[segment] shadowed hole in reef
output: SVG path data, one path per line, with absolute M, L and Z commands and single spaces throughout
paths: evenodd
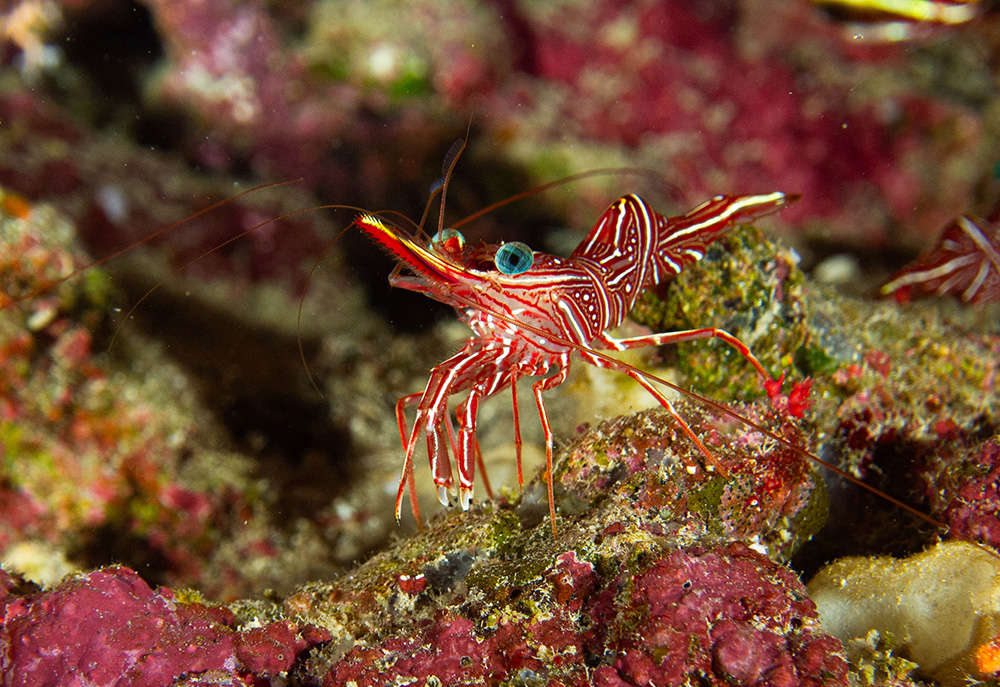
M 827 472 L 825 476 L 830 501 L 830 513 L 826 526 L 797 552 L 791 566 L 808 578 L 829 561 L 846 556 L 871 555 L 891 555 L 901 557 L 918 552 L 930 543 L 938 533 L 933 526 L 878 496 Z M 866 482 L 926 514 L 928 505 L 922 496 L 923 484 L 917 473 L 927 460 L 933 460 L 934 444 L 911 441 L 907 442 L 887 442 L 874 448 L 873 458 L 865 464 L 878 466 L 878 470 L 868 467 Z M 825 459 L 839 465 L 838 458 L 824 455 Z
M 234 445 L 258 461 L 258 475 L 267 478 L 274 497 L 274 512 L 281 522 L 291 525 L 300 517 L 311 518 L 337 495 L 349 491 L 355 476 L 351 467 L 357 463 L 348 429 L 333 422 L 327 401 L 312 388 L 302 367 L 295 335 L 251 323 L 223 308 L 162 288 L 143 301 L 127 326 L 139 328 L 165 346 L 171 359 L 186 369 L 203 403 L 227 432 Z M 143 278 L 132 284 L 127 276 L 120 276 L 118 282 L 124 285 L 133 304 L 149 287 Z M 302 339 L 307 360 L 314 358 L 319 345 L 316 339 Z
M 171 584 L 170 573 L 176 573 L 165 551 L 154 545 L 145 537 L 127 531 L 128 524 L 124 522 L 109 522 L 87 532 L 78 549 L 70 552 L 72 559 L 79 562 L 84 569 L 114 564 L 121 564 L 133 569 L 151 586 Z
M 148 107 L 142 94 L 152 71 L 164 56 L 164 49 L 154 24 L 152 13 L 145 5 L 125 0 L 107 0 L 99 3 L 63 3 L 60 9 L 64 19 L 57 44 L 64 56 L 66 64 L 83 80 L 83 85 L 71 89 L 62 84 L 49 84 L 51 96 L 96 127 L 132 131 L 142 144 L 168 150 L 178 143 L 186 130 L 181 115 L 160 104 L 155 107 Z

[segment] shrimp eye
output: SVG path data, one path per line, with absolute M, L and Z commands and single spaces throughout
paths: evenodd
M 449 228 L 444 228 L 433 236 L 431 240 L 431 245 L 435 248 L 444 253 L 453 254 L 461 252 L 465 247 L 464 237 L 459 231 Z
M 534 261 L 533 249 L 521 242 L 510 242 L 502 245 L 498 248 L 494 257 L 494 264 L 501 273 L 508 275 L 515 275 L 523 273 L 530 269 Z

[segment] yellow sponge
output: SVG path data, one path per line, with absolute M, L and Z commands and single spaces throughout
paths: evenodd
M 967 542 L 952 541 L 939 544 L 906 560 L 887 557 L 852 557 L 836 561 L 819 572 L 807 585 L 811 597 L 817 605 L 823 629 L 845 642 L 864 637 L 871 630 L 891 634 L 896 638 L 898 653 L 919 664 L 921 673 L 945 686 L 962 687 L 968 676 L 979 678 L 996 667 L 975 661 L 1000 633 L 1000 558 Z

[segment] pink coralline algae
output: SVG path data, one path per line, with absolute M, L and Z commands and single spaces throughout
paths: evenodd
M 846 685 L 847 666 L 838 641 L 818 630 L 814 604 L 805 597 L 804 588 L 790 571 L 739 543 L 715 551 L 696 547 L 671 552 L 651 565 L 608 579 L 570 552 L 560 556 L 546 574 L 540 589 L 530 590 L 537 599 L 544 596 L 556 602 L 521 622 L 487 623 L 485 619 L 459 615 L 453 610 L 442 610 L 415 635 L 401 633 L 377 645 L 356 646 L 333 667 L 324 680 L 326 687 L 354 682 L 357 686 L 390 684 L 399 679 L 415 685 L 445 684 L 449 685 L 498 684 L 514 679 L 528 683 L 614 686 L 681 685 L 693 680 L 712 685 Z
M 639 575 L 618 581 L 603 595 L 614 594 L 616 602 L 611 613 L 596 616 L 597 625 L 610 628 L 608 642 L 617 656 L 614 665 L 596 668 L 593 681 L 598 685 L 679 685 L 702 675 L 710 684 L 775 685 L 846 685 L 847 664 L 838 641 L 819 631 L 813 604 L 792 572 L 738 543 L 721 550 L 709 551 L 696 548 L 674 552 Z
M 126 568 L 114 567 L 71 578 L 51 591 L 16 597 L 9 577 L 0 590 L 0 607 L 5 611 L 0 636 L 0 681 L 12 687 L 66 684 L 125 685 L 140 687 L 166 686 L 183 676 L 213 671 L 213 678 L 229 677 L 237 684 L 258 684 L 255 679 L 277 676 L 291 669 L 305 648 L 328 639 L 326 631 L 279 621 L 242 631 L 235 627 L 234 614 L 225 608 L 180 602 L 168 588 L 151 589 L 137 574 Z
M 586 685 L 581 676 L 585 654 L 595 648 L 590 645 L 593 634 L 587 627 L 589 622 L 583 607 L 594 600 L 593 593 L 597 579 L 591 564 L 578 561 L 573 552 L 560 555 L 542 582 L 551 592 L 556 603 L 550 610 L 521 622 L 505 622 L 492 629 L 483 630 L 482 624 L 451 609 L 443 609 L 436 613 L 432 623 L 415 634 L 405 631 L 377 646 L 359 646 L 354 648 L 330 670 L 322 683 L 327 687 L 353 683 L 360 687 L 392 684 L 393 679 L 415 679 L 418 685 L 440 684 L 457 685 L 496 684 L 515 675 L 526 676 L 550 670 L 574 684 Z
M 977 541 L 1000 548 L 1000 440 L 994 437 L 968 452 L 964 460 L 956 460 L 940 481 L 946 486 L 942 489 L 929 489 L 932 501 L 943 522 L 948 525 L 952 537 Z M 946 498 L 942 494 L 951 496 Z
M 845 59 L 820 15 L 791 3 L 763 10 L 750 3 L 649 3 L 634 6 L 608 0 L 555 7 L 512 2 L 512 13 L 521 19 L 530 57 L 525 60 L 535 81 L 520 81 L 493 97 L 492 111 L 511 111 L 511 125 L 529 139 L 576 131 L 581 141 L 600 141 L 620 145 L 676 182 L 684 194 L 700 195 L 773 187 L 803 193 L 803 201 L 782 216 L 792 224 L 823 217 L 841 237 L 870 242 L 885 241 L 885 220 L 891 217 L 917 234 L 940 216 L 942 203 L 957 208 L 969 195 L 968 185 L 956 181 L 925 183 L 934 173 L 926 163 L 958 151 L 941 144 L 953 125 L 970 133 L 979 125 L 950 106 L 904 86 L 891 93 L 862 95 L 866 69 Z M 903 54 L 896 48 L 869 73 L 890 74 Z M 545 130 L 543 109 L 556 112 Z M 905 68 L 896 77 L 905 83 Z M 942 199 L 942 185 L 950 197 Z
M 978 120 L 910 85 L 899 46 L 869 52 L 869 70 L 851 60 L 860 56 L 819 13 L 800 2 L 764 13 L 749 3 L 704 2 L 695 8 L 673 2 L 627 5 L 607 0 L 553 6 L 519 2 L 470 2 L 423 4 L 404 16 L 402 7 L 374 30 L 370 13 L 349 2 L 310 14 L 307 40 L 300 45 L 283 38 L 303 19 L 257 3 L 172 1 L 148 3 L 169 56 L 164 78 L 149 91 L 193 111 L 208 124 L 191 144 L 200 160 L 218 168 L 248 157 L 257 170 L 304 176 L 313 187 L 336 193 L 356 176 L 326 152 L 330 141 L 362 158 L 364 184 L 382 201 L 385 182 L 407 174 L 388 161 L 426 157 L 426 142 L 441 139 L 441 125 L 431 114 L 441 104 L 456 113 L 490 112 L 481 124 L 491 134 L 533 154 L 569 137 L 582 149 L 595 144 L 615 148 L 634 162 L 652 165 L 679 185 L 687 203 L 716 192 L 745 192 L 774 187 L 803 193 L 804 201 L 784 218 L 793 223 L 827 217 L 842 236 L 884 242 L 888 217 L 918 233 L 942 218 L 942 204 L 957 208 L 970 196 L 969 181 L 950 177 L 945 186 L 925 181 L 943 170 L 933 162 L 949 156 L 975 161 L 974 142 L 981 134 Z M 361 113 L 368 107 L 386 114 L 386 128 L 377 133 Z M 388 150 L 404 141 L 424 141 L 401 157 L 389 158 Z M 874 74 L 900 82 L 892 89 L 867 85 Z M 552 161 L 525 160 L 529 168 L 542 169 Z M 569 165 L 586 164 L 584 154 Z

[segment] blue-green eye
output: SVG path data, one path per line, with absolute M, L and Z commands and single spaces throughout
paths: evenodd
M 497 249 L 494 259 L 495 266 L 502 273 L 508 275 L 515 275 L 523 273 L 530 269 L 534 260 L 532 248 L 521 242 L 510 242 L 504 244 Z

